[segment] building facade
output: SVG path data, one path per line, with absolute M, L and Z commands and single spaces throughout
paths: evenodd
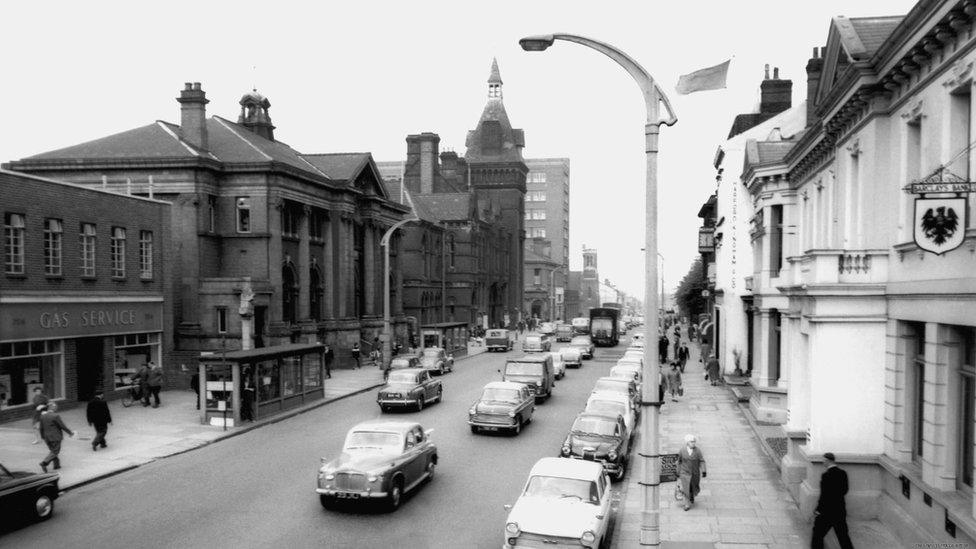
M 170 261 L 170 205 L 162 201 L 117 194 L 0 169 L 0 210 L 3 216 L 4 264 L 0 280 L 0 422 L 31 416 L 34 410 L 31 401 L 36 386 L 46 395 L 69 406 L 91 399 L 96 392 L 104 392 L 109 399 L 120 395 L 137 369 L 151 361 L 167 364 L 173 352 L 173 327 Z M 167 379 L 173 387 L 177 379 Z
M 561 272 L 565 272 L 564 268 L 550 255 L 548 239 L 537 238 L 529 240 L 533 247 L 525 251 L 525 268 L 524 313 L 529 317 L 544 321 L 565 320 L 564 294 L 565 288 L 559 285 L 557 280 Z
M 368 349 L 382 329 L 383 285 L 380 239 L 384 231 L 409 211 L 389 198 L 370 154 L 302 154 L 275 139 L 267 98 L 251 91 L 240 99 L 240 115 L 236 123 L 218 116 L 206 117 L 207 98 L 199 83 L 188 83 L 180 93 L 181 121 L 178 125 L 160 121 L 97 140 L 9 163 L 12 170 L 56 178 L 85 186 L 153 195 L 172 204 L 174 305 L 176 319 L 174 363 L 162 365 L 171 371 L 173 364 L 194 364 L 201 351 L 240 348 L 251 341 L 257 347 L 302 341 L 326 343 L 336 348 L 337 366 L 351 363 L 350 346 L 362 340 Z M 253 331 L 243 333 L 241 295 L 253 296 Z
M 973 478 L 976 422 L 976 223 L 972 218 L 975 200 L 969 185 L 951 186 L 972 179 L 973 65 L 976 61 L 975 2 L 935 0 L 919 2 L 906 16 L 832 19 L 825 47 L 816 49 L 809 68 L 806 131 L 791 138 L 773 135 L 748 143 L 743 182 L 756 206 L 752 220 L 755 367 L 753 381 L 784 388 L 787 401 L 784 433 L 790 443 L 781 474 L 804 512 L 815 506 L 824 451 L 834 452 L 851 477 L 847 503 L 851 516 L 879 519 L 900 541 L 974 543 L 976 531 Z M 928 194 L 912 194 L 913 183 Z
M 540 246 L 533 241 L 540 239 L 548 241 L 542 248 L 547 249 L 549 259 L 556 262 L 557 268 L 553 276 L 554 294 L 558 297 L 552 311 L 545 316 L 552 319 L 567 319 L 564 297 L 568 287 L 569 257 L 570 172 L 570 162 L 568 158 L 538 158 L 524 160 L 529 170 L 526 181 L 525 214 L 526 250 L 537 250 Z M 525 269 L 526 292 L 536 292 L 536 287 L 529 281 L 538 265 L 530 267 L 527 261 Z M 531 304 L 536 301 L 538 296 L 526 297 L 524 311 L 531 314 L 533 310 Z
M 600 293 L 600 283 L 597 259 L 597 250 L 592 248 L 588 248 L 584 245 L 582 250 L 583 260 L 583 269 L 580 278 L 579 299 L 581 316 L 588 316 L 591 308 L 599 307 L 602 305 Z

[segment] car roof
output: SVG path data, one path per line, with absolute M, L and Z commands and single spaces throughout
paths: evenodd
M 387 432 L 405 433 L 416 427 L 420 427 L 419 423 L 399 420 L 379 419 L 361 422 L 352 427 L 349 431 L 364 431 Z
M 520 357 L 511 358 L 506 361 L 506 363 L 511 362 L 545 362 L 547 357 L 543 354 L 544 355 L 524 355 Z
M 595 412 L 582 412 L 577 415 L 576 419 L 585 418 L 595 418 L 616 423 L 621 416 L 620 414 L 615 414 L 613 415 L 605 413 Z
M 589 395 L 587 402 L 594 400 L 608 400 L 616 402 L 629 403 L 630 401 L 628 396 L 618 392 L 606 391 L 594 391 Z
M 559 352 L 568 351 L 578 353 L 582 351 L 577 347 L 571 346 L 570 346 L 564 346 L 559 349 Z
M 398 369 L 397 372 L 400 373 L 406 372 L 415 374 L 427 371 L 423 368 L 405 368 L 401 369 Z
M 633 379 L 624 378 L 608 376 L 604 376 L 597 379 L 597 381 L 609 381 L 617 383 L 636 383 Z
M 579 460 L 556 457 L 545 457 L 536 462 L 530 472 L 530 476 L 541 475 L 583 480 L 595 480 L 603 474 L 603 465 L 599 462 Z
M 513 389 L 517 390 L 522 388 L 526 386 L 525 384 L 516 382 L 498 381 L 493 381 L 495 382 L 490 382 L 484 386 L 484 389 Z

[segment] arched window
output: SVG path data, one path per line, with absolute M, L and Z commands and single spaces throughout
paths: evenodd
M 455 256 L 456 258 L 456 246 L 455 237 L 453 234 L 449 234 L 447 238 L 448 245 L 449 267 L 452 269 L 454 269 L 456 265 Z
M 297 298 L 299 289 L 298 284 L 298 277 L 294 266 L 291 262 L 287 262 L 282 267 L 282 321 L 290 323 L 297 323 Z

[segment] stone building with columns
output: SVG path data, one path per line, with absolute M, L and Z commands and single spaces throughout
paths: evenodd
M 785 386 L 786 406 L 784 433 L 789 445 L 780 472 L 803 512 L 811 513 L 816 502 L 824 452 L 832 451 L 849 474 L 848 515 L 876 521 L 903 543 L 939 542 L 976 543 L 976 505 L 974 495 L 976 426 L 976 230 L 974 193 L 964 190 L 912 194 L 910 184 L 968 182 L 973 178 L 973 86 L 976 81 L 976 0 L 925 0 L 900 17 L 833 18 L 824 48 L 817 48 L 809 65 L 806 129 L 792 136 L 771 135 L 748 142 L 742 182 L 755 204 L 751 232 L 754 256 L 753 295 L 760 295 L 765 313 L 755 321 L 753 380 Z M 942 218 L 934 228 L 926 217 Z M 943 201 L 932 206 L 918 200 Z
M 205 113 L 208 100 L 199 83 L 187 83 L 177 99 L 182 112 L 179 125 L 160 121 L 81 144 L 8 163 L 7 168 L 92 187 L 150 197 L 171 202 L 173 250 L 173 305 L 176 322 L 174 361 L 191 366 L 202 351 L 240 348 L 242 337 L 239 295 L 248 284 L 254 292 L 253 344 L 258 347 L 294 342 L 319 341 L 335 347 L 338 364 L 348 362 L 351 344 L 363 340 L 365 350 L 382 329 L 383 285 L 380 239 L 385 230 L 410 210 L 389 198 L 370 153 L 334 154 L 303 154 L 275 139 L 269 100 L 254 91 L 242 96 L 237 122 Z M 401 316 L 398 331 L 404 331 Z

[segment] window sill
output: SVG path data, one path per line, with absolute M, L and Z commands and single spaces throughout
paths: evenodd
M 56 281 L 60 281 L 64 279 L 64 275 L 58 274 L 57 275 L 53 274 L 45 274 L 45 279 L 47 280 Z
M 83 281 L 95 281 L 97 280 L 97 276 L 93 275 L 88 275 L 86 276 L 82 276 L 78 278 Z
M 122 283 L 127 281 L 126 277 L 122 277 L 114 276 L 110 278 L 112 281 Z
M 140 277 L 140 281 L 145 283 L 149 283 L 154 282 L 154 278 L 150 276 L 151 277 Z
M 27 273 L 5 273 L 6 278 L 20 279 L 24 279 L 28 278 L 26 274 Z

